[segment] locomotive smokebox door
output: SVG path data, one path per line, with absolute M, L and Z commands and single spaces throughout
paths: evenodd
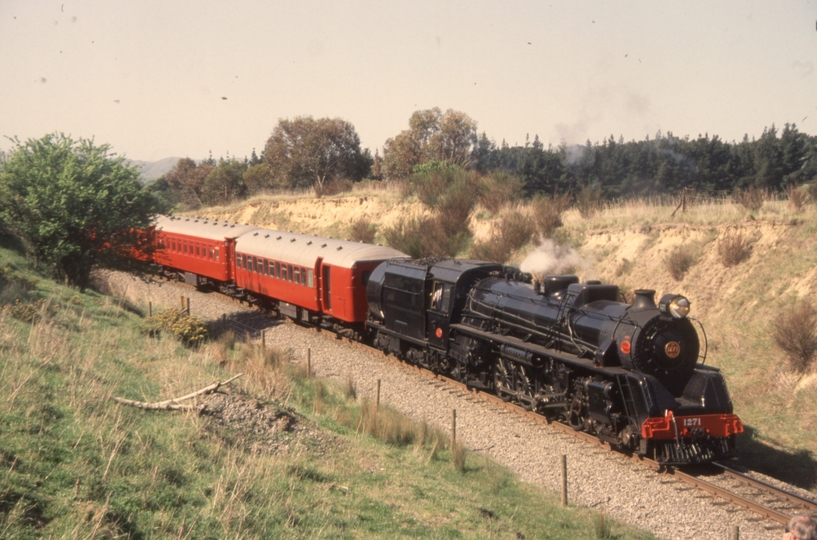
M 449 330 L 453 284 L 438 281 L 434 281 L 433 285 L 428 314 L 429 321 L 428 330 L 428 339 L 430 344 L 435 347 L 442 349 L 447 349 L 447 345 Z

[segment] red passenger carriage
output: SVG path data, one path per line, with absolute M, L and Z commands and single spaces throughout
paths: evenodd
M 367 316 L 366 286 L 370 273 L 384 260 L 407 255 L 391 248 L 368 244 L 279 231 L 247 225 L 232 224 L 204 219 L 159 216 L 156 223 L 157 249 L 152 259 L 162 267 L 164 274 L 197 286 L 211 285 L 225 292 L 278 311 L 292 318 L 314 324 L 330 321 L 362 326 Z

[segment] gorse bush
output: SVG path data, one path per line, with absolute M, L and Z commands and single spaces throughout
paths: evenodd
M 478 182 L 480 197 L 480 202 L 487 210 L 493 214 L 497 213 L 506 205 L 519 200 L 521 196 L 522 192 L 523 183 L 517 176 L 506 171 L 498 170 L 486 176 L 481 177 Z
M 508 261 L 512 253 L 531 241 L 534 230 L 534 226 L 531 220 L 518 211 L 514 210 L 507 213 L 493 224 L 490 236 L 487 240 L 473 244 L 470 251 L 472 258 L 495 262 L 504 263 Z
M 195 317 L 186 314 L 186 312 L 178 309 L 169 309 L 153 316 L 145 318 L 142 323 L 142 331 L 147 334 L 154 336 L 166 332 L 174 336 L 188 346 L 198 346 L 205 342 L 208 337 L 208 330 L 202 321 Z
M 425 248 L 423 244 L 422 231 L 426 230 L 425 226 L 429 220 L 428 218 L 408 217 L 395 222 L 393 226 L 384 228 L 382 231 L 383 237 L 388 245 L 414 258 L 420 258 L 425 256 Z
M 804 300 L 782 311 L 773 323 L 773 337 L 776 344 L 786 354 L 792 368 L 796 371 L 801 373 L 807 371 L 817 353 L 817 310 L 809 300 Z

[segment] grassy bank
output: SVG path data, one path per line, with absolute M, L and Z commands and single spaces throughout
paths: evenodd
M 415 424 L 384 408 L 375 416 L 372 405 L 358 398 L 351 384 L 339 387 L 309 377 L 289 364 L 284 353 L 263 352 L 225 336 L 194 350 L 186 348 L 170 336 L 151 337 L 142 332 L 143 312 L 137 307 L 91 292 L 80 294 L 32 274 L 19 252 L 1 248 L 0 320 L 0 538 L 77 538 L 100 537 L 159 538 L 382 538 L 402 536 L 436 538 L 652 538 L 647 534 L 611 522 L 587 510 L 559 507 L 557 496 L 519 482 L 504 468 L 449 444 L 447 438 L 428 426 Z M 114 403 L 113 395 L 150 402 L 183 395 L 239 372 L 245 374 L 230 387 L 230 395 L 209 398 L 207 411 L 146 411 Z

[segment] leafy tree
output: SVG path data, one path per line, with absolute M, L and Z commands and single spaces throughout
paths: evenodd
M 31 139 L 23 143 L 15 139 L 16 147 L 0 170 L 0 216 L 10 228 L 28 243 L 36 262 L 50 265 L 55 276 L 83 290 L 87 287 L 93 265 L 118 258 L 146 239 L 136 232 L 147 229 L 158 207 L 157 200 L 139 183 L 139 170 L 125 164 L 124 158 L 116 158 L 108 145 L 96 146 L 91 139 L 75 141 L 66 135 L 54 133 L 37 140 Z
M 262 162 L 257 164 L 249 166 L 246 170 L 243 175 L 244 182 L 250 195 L 254 195 L 266 189 L 269 189 L 273 187 L 271 174 L 266 164 Z
M 245 164 L 234 159 L 228 160 L 221 159 L 218 165 L 208 173 L 201 191 L 202 202 L 207 205 L 223 205 L 246 196 L 247 190 L 244 180 L 244 174 L 248 168 Z
M 173 189 L 177 191 L 182 202 L 189 208 L 195 208 L 203 205 L 202 194 L 206 178 L 215 167 L 215 163 L 209 163 L 212 157 L 198 165 L 197 165 L 193 159 L 187 158 L 180 159 L 172 169 L 167 173 L 166 178 L 168 183 Z
M 367 174 L 371 166 L 371 157 L 361 151 L 359 138 L 352 124 L 341 119 L 320 118 L 316 120 L 309 116 L 302 116 L 291 120 L 281 119 L 266 144 L 264 152 L 264 160 L 276 183 L 289 187 L 315 187 L 319 189 L 328 181 L 344 178 L 353 181 L 359 181 Z
M 413 113 L 409 120 L 409 129 L 402 132 L 395 137 L 387 140 L 384 146 L 383 173 L 388 178 L 407 178 L 416 166 L 432 160 L 449 162 L 462 167 L 470 167 L 474 151 L 478 146 L 477 123 L 464 113 L 450 109 L 443 113 L 437 107 Z
M 181 199 L 179 193 L 168 182 L 166 175 L 163 175 L 145 187 L 158 201 L 159 205 L 158 212 L 164 214 L 171 213 L 173 208 L 181 204 Z

